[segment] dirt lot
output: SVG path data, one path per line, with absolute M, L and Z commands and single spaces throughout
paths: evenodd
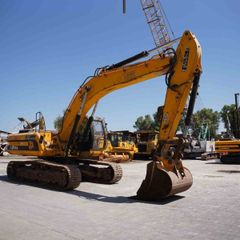
M 110 239 L 114 240 L 133 239 L 209 239 L 239 239 L 240 229 L 240 165 L 224 165 L 215 160 L 205 162 L 196 160 L 185 160 L 184 165 L 191 169 L 194 179 L 194 183 L 191 189 L 167 200 L 155 203 L 140 202 L 127 198 L 135 194 L 141 182 L 145 176 L 146 161 L 136 161 L 122 165 L 124 173 L 123 179 L 117 184 L 111 185 L 102 185 L 90 183 L 82 183 L 75 191 L 67 192 L 58 192 L 32 186 L 9 182 L 6 176 L 6 167 L 8 162 L 17 157 L 11 156 L 0 157 L 0 240 L 57 239 Z

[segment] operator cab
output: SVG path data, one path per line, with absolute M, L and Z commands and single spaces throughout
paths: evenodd
M 93 118 L 91 115 L 82 125 L 86 125 L 85 128 L 76 135 L 76 139 L 74 145 L 74 150 L 79 151 L 100 150 L 104 149 L 106 145 L 106 135 L 107 137 L 106 125 L 103 119 L 102 119 L 98 117 Z

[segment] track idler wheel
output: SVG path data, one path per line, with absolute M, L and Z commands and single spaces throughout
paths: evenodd
M 173 195 L 187 190 L 191 187 L 193 181 L 192 176 L 189 170 L 184 167 L 185 176 L 183 178 L 179 173 L 177 174 L 171 171 L 164 170 L 159 167 L 157 161 L 151 161 L 147 166 L 147 170 L 146 177 L 143 181 L 137 193 L 136 198 L 140 200 L 149 201 L 156 201 Z

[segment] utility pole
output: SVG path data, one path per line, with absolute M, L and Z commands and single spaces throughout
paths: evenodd
M 127 13 L 126 12 L 126 0 L 123 0 L 123 14 Z
M 239 106 L 239 97 L 240 93 L 235 93 L 235 98 L 236 114 L 236 138 L 240 138 L 240 121 L 239 117 L 240 113 L 239 109 L 240 111 Z

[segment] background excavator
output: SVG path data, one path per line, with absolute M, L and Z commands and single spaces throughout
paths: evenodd
M 100 145 L 102 130 L 105 126 L 100 123 L 93 127 L 94 119 L 94 107 L 99 100 L 110 92 L 159 76 L 165 75 L 165 79 L 167 87 L 164 106 L 160 108 L 162 110 L 159 114 L 160 127 L 158 145 L 152 162 L 148 163 L 146 177 L 137 193 L 137 198 L 145 200 L 157 200 L 187 190 L 192 184 L 192 177 L 190 171 L 181 164 L 181 152 L 184 146 L 184 140 L 175 137 L 176 130 L 190 93 L 190 98 L 186 120 L 186 124 L 189 124 L 197 93 L 201 71 L 201 47 L 194 34 L 189 31 L 185 31 L 180 40 L 176 50 L 165 45 L 165 50 L 159 53 L 158 47 L 148 51 L 144 51 L 132 57 L 107 67 L 97 68 L 93 77 L 88 77 L 82 84 L 72 99 L 64 115 L 62 130 L 57 133 L 49 131 L 40 131 L 12 134 L 8 135 L 9 153 L 21 155 L 39 156 L 41 160 L 31 161 L 10 161 L 7 168 L 8 177 L 15 180 L 23 180 L 40 184 L 52 188 L 63 190 L 73 189 L 79 186 L 81 180 L 102 183 L 113 183 L 121 180 L 122 172 L 120 164 L 86 159 L 82 157 L 82 153 Z M 148 55 L 148 60 L 132 63 Z M 92 114 L 87 117 L 87 113 L 93 108 Z M 158 53 L 153 56 L 149 56 L 154 52 Z
M 32 122 L 29 121 L 22 117 L 18 117 L 18 121 L 19 119 L 21 126 L 21 130 L 20 128 L 19 133 L 21 133 L 33 131 L 41 131 L 39 130 L 45 131 L 46 129 L 45 121 L 44 117 L 41 112 L 38 112 L 37 111 L 35 120 Z M 7 135 L 11 134 L 12 133 L 0 130 L 0 156 L 3 156 L 3 154 L 7 149 L 8 148 Z M 1 137 L 1 134 L 5 135 L 3 136 L 5 137 Z M 23 144 L 21 141 L 21 145 L 23 148 Z M 16 141 L 16 145 L 18 144 Z

